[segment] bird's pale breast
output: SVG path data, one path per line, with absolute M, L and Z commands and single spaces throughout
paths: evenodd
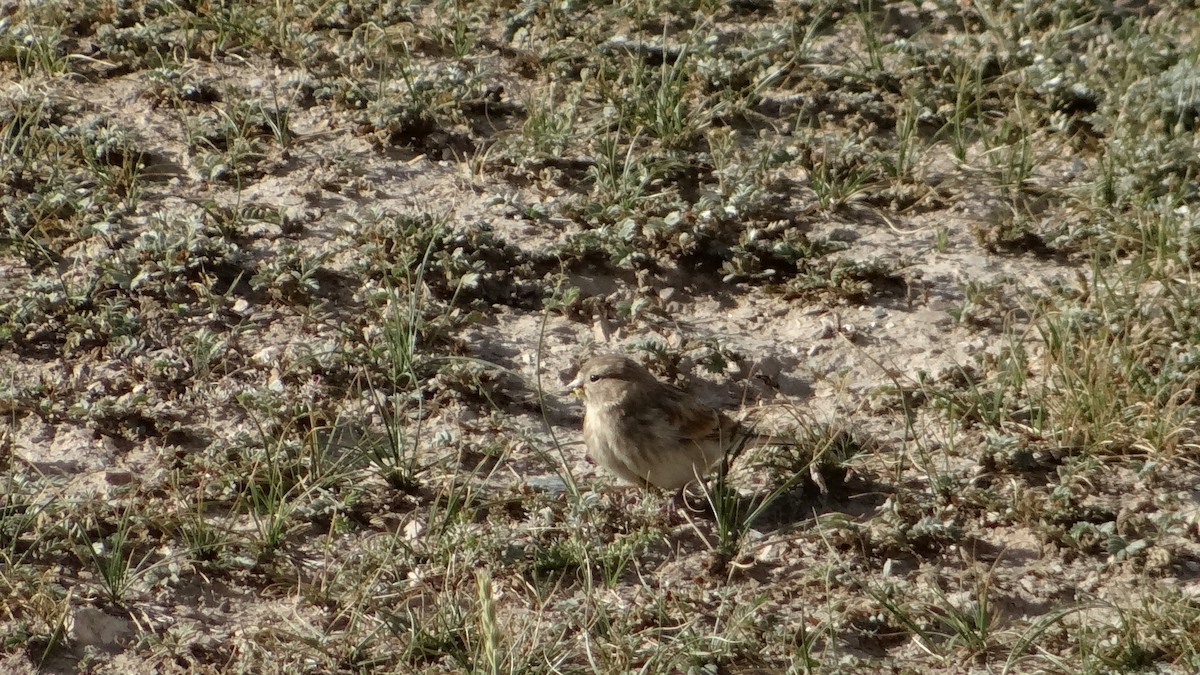
M 608 404 L 587 406 L 584 423 L 584 439 L 593 460 L 625 481 L 640 485 L 650 484 L 665 489 L 677 489 L 706 474 L 714 455 L 720 457 L 720 448 L 708 447 L 711 443 L 680 439 L 678 430 L 662 411 L 654 406 L 633 407 Z

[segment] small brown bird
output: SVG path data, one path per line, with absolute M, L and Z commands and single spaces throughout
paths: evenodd
M 589 455 L 596 463 L 630 483 L 681 491 L 690 483 L 702 478 L 730 452 L 736 453 L 757 436 L 721 412 L 705 405 L 679 389 L 660 382 L 643 367 L 629 357 L 611 354 L 593 357 L 583 364 L 570 386 L 571 390 L 581 389 L 585 405 L 583 436 Z

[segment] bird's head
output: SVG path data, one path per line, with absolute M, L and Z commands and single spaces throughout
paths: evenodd
M 646 369 L 630 358 L 615 354 L 606 354 L 593 357 L 585 362 L 581 366 L 575 379 L 567 385 L 570 392 L 579 392 L 584 401 L 590 404 L 620 401 L 635 391 L 648 387 L 653 388 L 661 385 Z

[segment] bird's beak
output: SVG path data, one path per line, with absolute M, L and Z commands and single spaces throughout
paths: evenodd
M 578 396 L 582 396 L 582 392 L 584 385 L 582 376 L 578 376 L 568 384 L 566 390 L 568 394 L 573 394 Z

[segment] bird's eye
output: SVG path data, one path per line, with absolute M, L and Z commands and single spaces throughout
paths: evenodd
M 593 374 L 588 378 L 590 382 L 596 382 L 600 380 L 601 376 L 598 374 Z

